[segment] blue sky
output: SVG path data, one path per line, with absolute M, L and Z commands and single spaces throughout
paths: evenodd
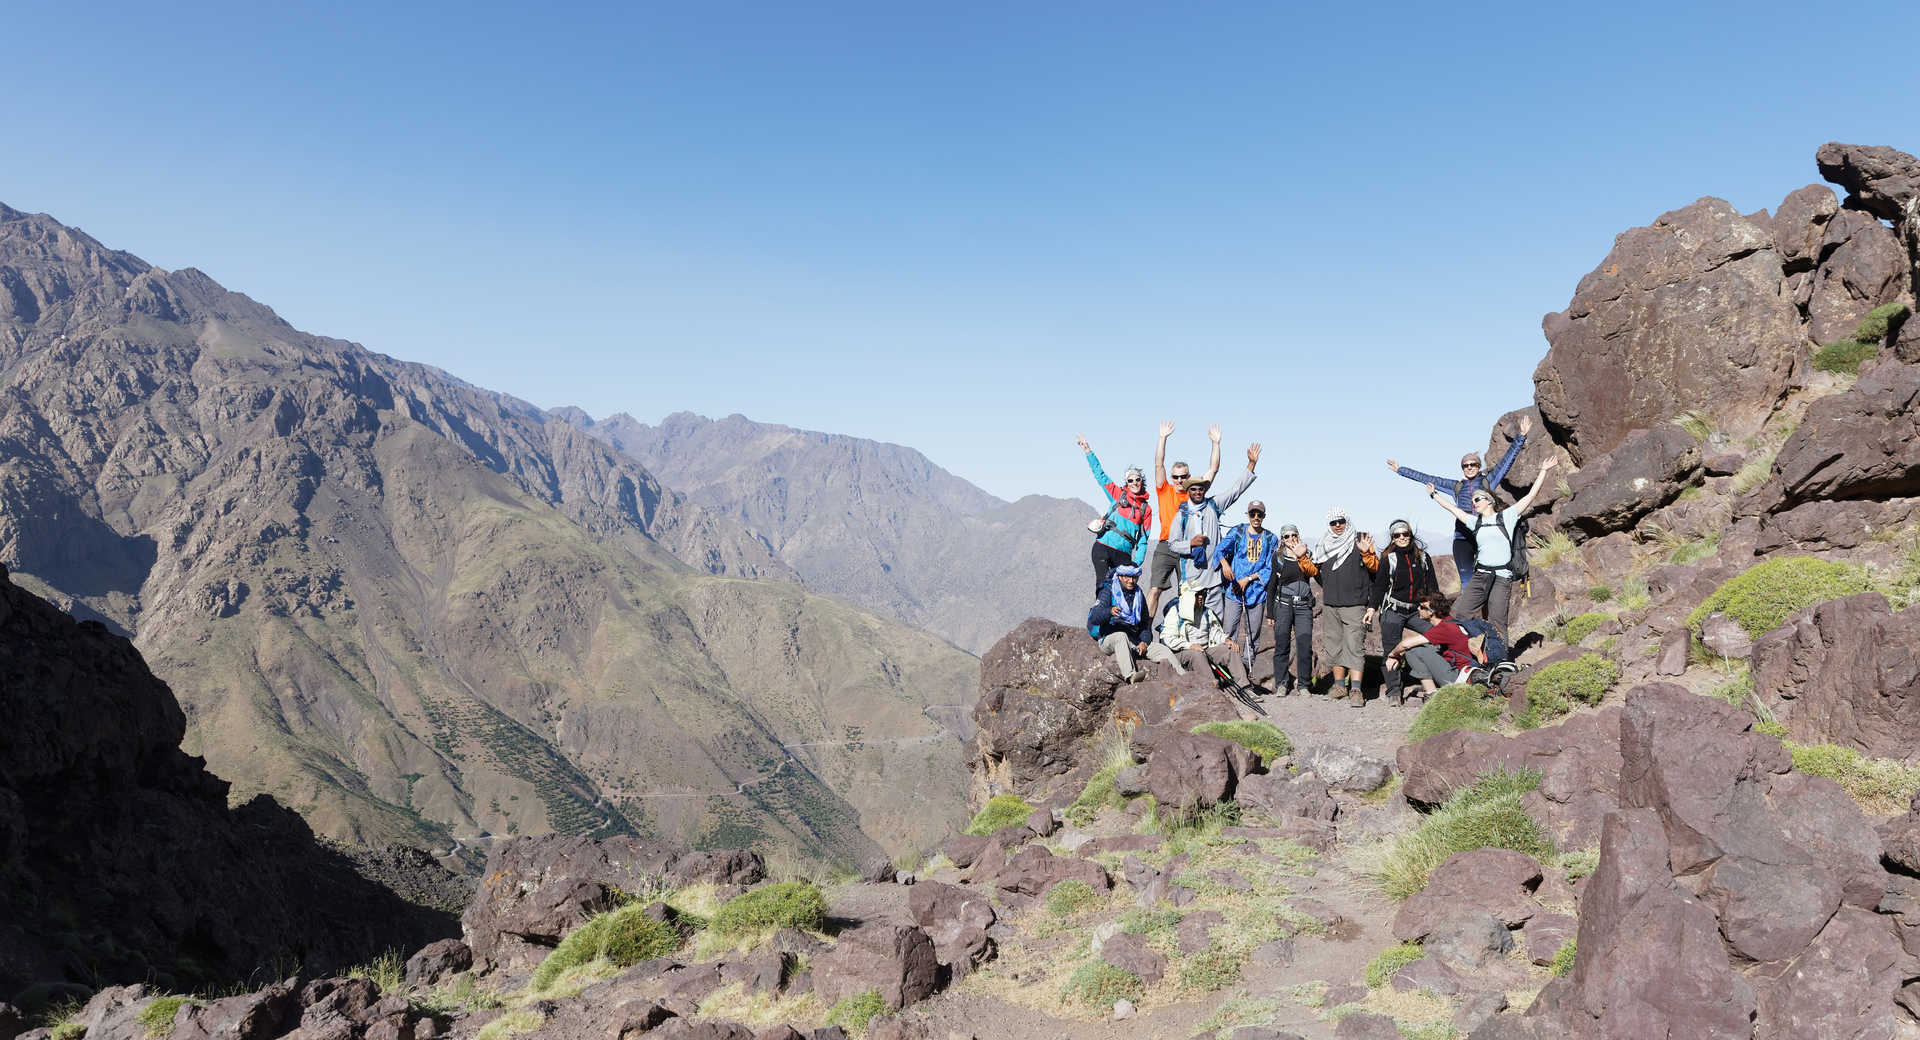
M 749 417 L 906 443 L 998 495 L 1093 493 L 1072 438 L 1084 431 L 1112 468 L 1149 461 L 1156 422 L 1176 418 L 1175 454 L 1203 463 L 1205 424 L 1222 424 L 1231 460 L 1258 438 L 1269 456 L 1256 491 L 1280 517 L 1315 517 L 1336 501 L 1376 529 L 1394 514 L 1439 512 L 1381 461 L 1445 468 L 1503 411 L 1529 401 L 1543 313 L 1561 308 L 1618 232 L 1710 193 L 1753 211 L 1818 178 L 1812 152 L 1830 138 L 1920 150 L 1920 72 L 1882 42 L 1914 39 L 1919 4 L 1866 2 L 1819 21 L 1802 4 L 1372 5 L 899 4 L 507 6 L 34 4 L 9 12 L 8 162 L 0 168 L 0 202 L 54 216 L 164 267 L 196 266 L 311 331 L 344 337 L 534 401 L 655 420 L 674 410 Z

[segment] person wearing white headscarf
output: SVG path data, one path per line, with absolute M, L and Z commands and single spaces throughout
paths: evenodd
M 1322 599 L 1322 624 L 1326 633 L 1333 682 L 1329 692 L 1333 700 L 1350 700 L 1355 707 L 1364 707 L 1364 693 L 1358 688 L 1364 665 L 1363 645 L 1371 596 L 1372 578 L 1378 566 L 1378 556 L 1370 534 L 1354 531 L 1345 509 L 1337 507 L 1327 510 L 1327 531 L 1313 553 Z

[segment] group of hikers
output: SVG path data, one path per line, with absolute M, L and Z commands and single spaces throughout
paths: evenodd
M 1556 460 L 1544 461 L 1529 491 L 1502 510 L 1495 495 L 1532 430 L 1525 416 L 1500 462 L 1489 471 L 1478 452 L 1463 455 L 1458 480 L 1430 475 L 1386 461 L 1395 474 L 1416 482 L 1455 519 L 1452 553 L 1462 589 L 1457 601 L 1441 591 L 1432 559 L 1408 519 L 1393 520 L 1383 546 L 1355 527 L 1345 508 L 1325 510 L 1325 529 L 1311 545 L 1294 522 L 1269 528 L 1267 504 L 1257 498 L 1246 503 L 1246 522 L 1229 527 L 1222 518 L 1252 487 L 1261 453 L 1259 442 L 1248 445 L 1245 470 L 1216 487 L 1221 461 L 1221 430 L 1211 426 L 1209 470 L 1197 478 L 1185 461 L 1166 467 L 1166 447 L 1175 423 L 1160 424 L 1151 491 L 1137 466 L 1113 483 L 1083 435 L 1077 441 L 1110 507 L 1088 527 L 1097 536 L 1091 550 L 1095 600 L 1087 618 L 1088 633 L 1112 656 L 1123 679 L 1138 679 L 1140 659 L 1165 663 L 1177 672 L 1209 668 L 1235 695 L 1256 708 L 1261 697 L 1314 692 L 1313 630 L 1317 583 L 1330 677 L 1327 695 L 1362 707 L 1365 634 L 1378 623 L 1384 657 L 1384 697 L 1404 705 L 1407 672 L 1425 694 L 1460 679 L 1486 679 L 1514 666 L 1504 660 L 1512 586 L 1525 572 L 1524 516 Z M 1270 686 L 1257 685 L 1250 674 L 1266 628 L 1274 637 Z

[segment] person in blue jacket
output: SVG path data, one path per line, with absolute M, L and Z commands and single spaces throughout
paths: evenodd
M 1397 474 L 1420 484 L 1430 484 L 1449 495 L 1462 511 L 1471 512 L 1473 495 L 1476 490 L 1492 491 L 1502 483 L 1521 450 L 1531 429 L 1531 416 L 1524 415 L 1519 419 L 1518 432 L 1498 465 L 1490 473 L 1485 470 L 1481 457 L 1477 452 L 1468 452 L 1460 461 L 1462 475 L 1459 480 L 1451 480 L 1400 466 L 1391 458 L 1387 460 L 1388 467 Z M 1473 532 L 1467 524 L 1456 521 L 1452 554 L 1463 590 L 1473 574 L 1477 552 Z
M 1250 671 L 1264 623 L 1270 581 L 1280 545 L 1278 537 L 1271 531 L 1263 528 L 1266 508 L 1263 502 L 1254 499 L 1247 507 L 1248 523 L 1235 527 L 1222 538 L 1217 552 L 1217 561 L 1225 591 L 1225 625 L 1228 637 L 1239 642 L 1244 659 Z
M 1140 568 L 1129 563 L 1115 568 L 1107 587 L 1102 590 L 1088 616 L 1087 627 L 1089 635 L 1097 641 L 1102 649 L 1113 656 L 1121 679 L 1131 682 L 1139 677 L 1135 659 L 1142 658 L 1169 663 L 1178 671 L 1180 666 L 1172 650 L 1152 637 L 1152 627 L 1143 591 L 1139 587 Z
M 1130 564 L 1138 568 L 1144 560 L 1151 541 L 1152 513 L 1151 497 L 1141 470 L 1136 467 L 1127 470 L 1122 485 L 1111 481 L 1084 436 L 1079 436 L 1076 441 L 1084 453 L 1092 473 L 1110 505 L 1103 521 L 1094 521 L 1098 536 L 1091 550 L 1096 598 L 1108 587 L 1110 576 L 1116 567 Z

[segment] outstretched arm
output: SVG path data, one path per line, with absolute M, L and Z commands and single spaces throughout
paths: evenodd
M 1204 479 L 1210 484 L 1217 477 L 1221 461 L 1221 432 L 1218 425 L 1210 425 L 1208 433 L 1211 442 L 1209 467 Z
M 1082 435 L 1077 438 L 1077 443 L 1084 453 L 1094 478 L 1109 501 L 1110 505 L 1118 502 L 1111 482 L 1085 437 Z
M 1529 507 L 1533 504 L 1538 494 L 1543 487 L 1548 473 L 1557 463 L 1557 459 L 1550 457 L 1542 463 L 1535 482 L 1528 492 L 1515 504 L 1514 508 L 1517 514 L 1524 514 Z
M 1429 495 L 1445 509 L 1463 523 L 1471 525 L 1475 522 L 1475 517 L 1461 508 L 1450 498 L 1440 494 L 1434 483 L 1428 482 L 1427 487 Z
M 1159 437 L 1154 458 L 1154 475 L 1157 489 L 1166 485 L 1168 481 L 1165 465 L 1166 444 L 1176 425 L 1171 419 L 1162 423 L 1159 428 Z
M 1425 473 L 1406 467 L 1399 466 L 1395 460 L 1387 459 L 1387 466 L 1396 474 L 1419 483 L 1427 484 L 1446 491 L 1449 495 L 1457 493 L 1458 481 Z

